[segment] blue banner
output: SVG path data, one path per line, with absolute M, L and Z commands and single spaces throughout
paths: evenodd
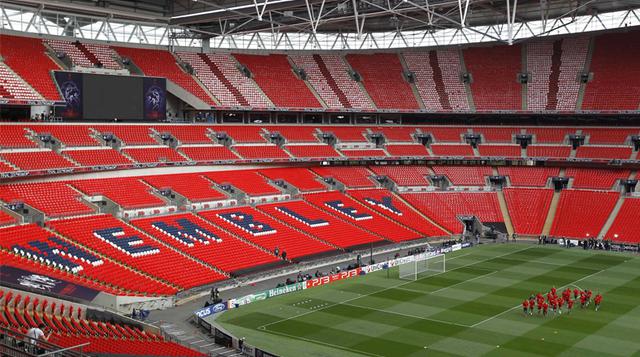
M 82 74 L 74 72 L 67 72 L 55 71 L 54 76 L 60 90 L 62 98 L 65 102 L 65 107 L 60 114 L 65 119 L 82 119 L 83 115 L 83 97 L 82 99 L 83 87 Z
M 149 77 L 145 77 L 143 81 L 144 118 L 150 120 L 162 120 L 166 119 L 166 79 L 162 78 Z
M 0 265 L 0 281 L 10 286 L 35 291 L 39 291 L 53 293 L 63 296 L 76 298 L 88 301 L 93 300 L 100 292 L 97 290 L 75 284 L 67 281 L 54 278 L 48 276 L 9 266 Z
M 219 302 L 221 303 L 214 304 L 203 308 L 194 312 L 194 314 L 200 318 L 204 318 L 214 314 L 219 313 L 226 310 L 227 308 L 227 303 L 225 302 Z

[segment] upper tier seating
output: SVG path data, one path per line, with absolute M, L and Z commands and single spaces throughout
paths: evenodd
M 299 259 L 303 257 L 330 251 L 332 248 L 328 245 L 313 238 L 307 235 L 301 231 L 288 226 L 275 220 L 254 208 L 250 207 L 236 207 L 227 209 L 210 211 L 202 211 L 198 213 L 201 216 L 230 232 L 252 242 L 273 252 L 277 247 L 281 253 L 286 250 L 286 259 Z
M 483 186 L 487 185 L 485 177 L 493 175 L 491 167 L 485 166 L 433 166 L 432 168 L 435 173 L 439 175 L 445 175 L 453 185 L 466 186 Z
M 350 150 L 344 149 L 340 151 L 344 156 L 349 157 L 385 157 L 387 156 L 384 150 L 382 149 L 370 149 Z
M 159 190 L 164 189 L 170 189 L 185 197 L 192 202 L 198 202 L 222 200 L 228 198 L 225 194 L 213 188 L 214 184 L 198 174 L 171 174 L 169 175 L 164 175 L 146 176 L 142 178 L 147 183 Z
M 27 137 L 27 132 L 23 126 L 19 125 L 2 125 L 1 129 L 2 131 L 2 135 L 0 135 L 0 148 L 28 148 L 37 147 L 36 143 L 28 138 Z
M 334 166 L 332 167 L 315 167 L 310 169 L 323 178 L 328 178 L 330 177 L 342 183 L 346 186 L 351 188 L 368 187 L 375 187 L 374 183 L 371 179 L 372 173 L 368 171 L 365 167 L 348 167 Z
M 565 173 L 565 177 L 574 177 L 572 187 L 579 188 L 602 189 L 612 189 L 613 186 L 618 179 L 627 179 L 630 174 L 630 170 L 600 169 L 574 168 L 568 168 Z
M 17 223 L 18 221 L 15 217 L 1 210 L 0 211 L 0 227 L 3 226 L 11 225 Z
M 310 171 L 304 168 L 275 168 L 273 169 L 266 169 L 258 171 L 260 174 L 272 180 L 283 180 L 294 186 L 301 191 L 318 191 L 325 190 L 326 186 L 321 182 L 319 178 Z
M 517 76 L 521 71 L 521 46 L 516 44 L 511 46 L 485 47 L 472 47 L 463 50 L 464 59 L 467 70 L 472 76 L 473 80 L 470 86 L 472 90 L 474 103 L 477 111 L 509 110 L 522 111 L 521 84 L 517 82 Z
M 48 151 L 11 152 L 3 153 L 0 156 L 5 160 L 16 166 L 22 170 L 42 170 L 53 169 L 70 168 L 75 167 L 75 164 L 69 161 L 65 158 L 52 151 L 47 150 Z
M 354 198 L 364 205 L 374 210 L 380 214 L 387 217 L 428 237 L 437 236 L 443 236 L 447 235 L 444 231 L 429 222 L 423 217 L 418 214 L 415 210 L 407 205 L 391 192 L 385 189 L 372 189 L 370 190 L 351 190 L 347 191 L 348 195 Z
M 337 109 L 348 108 L 355 108 L 367 110 L 374 109 L 367 96 L 358 84 L 348 74 L 348 67 L 340 55 L 322 54 L 324 55 L 315 54 L 311 55 L 289 55 L 291 59 L 298 68 L 304 69 L 307 76 L 307 80 L 315 89 L 318 94 L 329 108 Z
M 430 182 L 427 180 L 427 176 L 431 175 L 432 173 L 428 167 L 424 166 L 394 166 L 391 165 L 387 166 L 370 166 L 369 168 L 377 175 L 382 175 L 387 176 L 399 186 L 429 186 Z
M 153 127 L 161 134 L 167 132 L 171 134 L 182 144 L 213 144 L 212 140 L 207 136 L 208 130 L 207 126 L 193 125 L 169 125 L 159 126 L 157 125 Z
M 177 249 L 219 269 L 229 273 L 278 261 L 275 256 L 245 242 L 217 227 L 212 225 L 196 215 L 186 213 L 183 214 L 134 220 L 131 223 L 157 239 Z
M 97 126 L 91 126 L 101 134 L 110 133 L 114 135 L 121 140 L 127 145 L 156 145 L 159 143 L 153 139 L 149 126 L 143 125 L 101 125 Z
M 528 127 L 526 129 L 526 134 L 534 134 L 534 139 L 533 143 L 552 143 L 557 144 L 564 143 L 567 136 L 576 132 L 576 128 L 566 128 L 538 127 L 534 128 Z
M 257 159 L 270 158 L 287 159 L 291 157 L 277 145 L 264 145 L 246 146 L 242 146 L 234 146 L 233 148 L 242 158 L 247 159 Z
M 589 70 L 593 73 L 593 80 L 587 84 L 582 105 L 582 110 L 638 110 L 640 103 L 640 61 L 636 60 L 640 57 L 640 44 L 638 31 L 630 33 L 613 33 L 600 35 L 595 38 L 594 47 Z
M 261 136 L 262 130 L 261 126 L 253 126 L 251 125 L 247 126 L 239 125 L 234 126 L 216 126 L 211 129 L 217 133 L 223 132 L 233 139 L 234 142 L 239 143 L 264 143 L 266 142 L 265 138 Z
M 421 98 L 427 109 L 442 111 L 469 111 L 469 107 L 467 99 L 467 94 L 464 86 L 460 79 L 461 67 L 459 55 L 457 50 L 443 50 L 439 51 L 419 52 L 408 52 L 403 54 L 407 65 L 408 69 L 415 74 L 415 85 Z
M 388 145 L 385 147 L 387 152 L 392 156 L 430 156 L 425 146 L 420 144 L 395 144 L 393 145 Z
M 473 148 L 468 144 L 433 144 L 430 146 L 434 156 L 456 156 L 473 157 L 474 153 Z
M 45 41 L 49 46 L 57 52 L 65 53 L 72 61 L 74 65 L 82 67 L 92 68 L 93 67 L 102 67 L 115 70 L 121 69 L 121 67 L 114 59 L 117 55 L 113 50 L 107 46 L 95 44 L 83 43 L 76 41 L 70 41 L 49 39 Z
M 319 127 L 323 133 L 333 133 L 336 138 L 341 142 L 366 142 L 367 140 L 365 136 L 366 131 L 366 127 L 340 126 L 324 127 Z
M 509 178 L 509 181 L 512 186 L 522 186 L 545 187 L 549 178 L 550 177 L 559 176 L 560 168 L 544 167 L 498 167 L 498 173 Z
M 297 229 L 341 248 L 347 248 L 381 241 L 381 238 L 333 216 L 304 201 L 293 201 L 256 206 L 258 209 L 276 218 Z
M 67 124 L 63 125 L 31 125 L 29 128 L 37 134 L 49 134 L 62 142 L 67 147 L 95 146 L 99 145 L 98 141 L 92 137 L 90 127 L 85 125 L 70 125 Z
M 51 221 L 47 224 L 65 236 L 97 252 L 132 268 L 151 275 L 182 289 L 186 289 L 222 280 L 225 276 L 210 268 L 185 256 L 170 248 L 157 242 L 152 238 L 135 229 L 110 215 L 100 215 L 73 219 Z
M 34 224 L 0 228 L 0 246 L 6 250 L 0 256 L 3 263 L 11 266 L 15 266 L 41 274 L 110 293 L 122 295 L 151 294 L 171 295 L 177 293 L 176 289 L 153 278 L 144 275 L 127 268 L 118 263 L 110 257 L 100 255 L 80 244 L 60 237 Z M 94 236 L 91 240 L 98 240 Z
M 249 195 L 254 196 L 269 195 L 280 194 L 280 190 L 270 185 L 265 178 L 261 176 L 254 170 L 243 170 L 237 171 L 220 171 L 203 173 L 204 175 L 219 185 L 226 184 L 230 184 L 236 188 Z
M 0 35 L 0 55 L 2 55 L 4 62 L 42 96 L 48 100 L 60 100 L 60 95 L 50 73 L 51 71 L 61 69 L 45 53 L 45 48 L 40 39 L 27 37 L 4 35 Z
M 269 98 L 277 107 L 286 108 L 321 108 L 321 105 L 303 81 L 295 76 L 289 63 L 286 55 L 279 54 L 261 55 L 239 54 L 234 54 L 234 57 L 241 63 L 247 66 L 251 72 L 255 81 Z
M 337 158 L 342 156 L 334 148 L 328 145 L 324 144 L 317 145 L 288 145 L 284 147 L 285 149 L 295 157 L 300 158 L 313 158 L 318 159 L 333 158 Z
M 82 166 L 93 166 L 116 165 L 128 165 L 133 163 L 128 158 L 122 155 L 118 151 L 108 148 L 104 149 L 94 149 L 72 150 L 68 150 L 62 151 L 62 154 L 69 157 Z
M 114 47 L 120 56 L 131 59 L 147 76 L 152 76 L 165 77 L 208 104 L 213 105 L 215 104 L 213 100 L 193 77 L 183 71 L 176 62 L 176 60 L 170 52 L 163 50 L 147 49 L 124 47 Z
M 23 82 L 21 78 L 12 71 L 4 63 L 0 62 L 0 98 L 2 98 L 10 101 L 33 101 L 42 100 L 43 98 L 29 86 Z
M 480 156 L 486 156 L 509 157 L 521 157 L 521 147 L 518 145 L 488 145 L 484 144 L 478 146 L 478 149 Z
M 527 188 L 506 188 L 504 191 L 505 198 L 515 233 L 522 235 L 541 235 L 550 206 L 553 195 L 553 190 L 549 189 Z
M 376 54 L 348 54 L 346 58 L 348 62 L 354 70 L 360 74 L 363 85 L 378 109 L 420 109 L 413 93 L 410 85 L 404 80 L 403 75 L 404 70 L 398 54 L 392 53 L 378 53 Z
M 484 139 L 483 143 L 515 143 L 514 136 L 521 133 L 521 129 L 517 127 L 473 127 L 473 133 L 477 134 L 481 134 Z
M 625 200 L 612 225 L 608 231 L 605 237 L 610 240 L 635 244 L 640 243 L 640 225 L 638 225 L 638 212 L 640 212 L 640 199 L 627 197 Z
M 180 59 L 191 65 L 194 69 L 196 75 L 207 88 L 218 100 L 222 106 L 239 107 L 243 107 L 266 108 L 272 106 L 259 90 L 254 82 L 239 71 L 237 67 L 237 62 L 231 55 L 223 53 L 210 54 L 182 52 L 184 53 L 177 53 Z
M 632 153 L 632 147 L 622 147 L 600 146 L 580 146 L 577 150 L 576 157 L 579 158 L 607 159 L 622 159 L 626 160 L 629 159 Z
M 315 126 L 297 126 L 269 126 L 265 128 L 271 133 L 278 132 L 285 138 L 288 143 L 297 143 L 301 142 L 318 143 L 319 139 L 315 135 L 317 134 Z
M 304 199 L 315 206 L 351 224 L 358 226 L 392 241 L 397 242 L 421 238 L 420 234 L 385 216 L 380 214 L 357 201 L 339 192 L 333 191 L 330 192 L 303 194 Z M 404 212 L 404 207 L 398 207 L 398 209 Z
M 141 182 L 138 178 L 132 177 L 124 177 L 122 178 L 95 179 L 71 181 L 71 185 L 90 196 L 105 196 L 112 201 L 126 209 L 144 208 L 148 207 L 163 206 L 167 203 L 151 193 L 151 188 Z
M 188 160 L 173 149 L 168 147 L 154 147 L 148 148 L 126 148 L 121 152 L 139 163 L 148 163 L 171 162 L 182 162 Z
M 597 238 L 615 205 L 620 194 L 617 192 L 609 192 L 574 190 L 563 190 L 561 194 L 556 213 L 550 233 L 550 235 L 558 237 L 589 238 Z
M 13 184 L 4 185 L 0 186 L 0 199 L 6 202 L 21 201 L 51 217 L 68 216 L 93 213 L 95 211 L 80 201 L 81 194 L 70 187 L 64 182 L 43 182 L 41 183 Z
M 187 147 L 180 147 L 180 151 L 194 161 L 206 161 L 229 160 L 236 160 L 240 158 L 237 155 L 226 147 L 221 145 L 219 146 L 209 146 Z
M 640 130 L 637 128 L 584 128 L 582 131 L 583 135 L 588 136 L 588 144 L 604 144 L 621 145 L 625 143 L 630 136 L 635 135 L 640 135 Z
M 462 233 L 464 224 L 457 219 L 459 215 L 474 215 L 483 223 L 493 223 L 504 222 L 496 193 L 488 192 L 434 192 L 430 193 L 409 193 L 400 195 L 414 207 L 441 226 L 452 233 L 457 234 Z
M 572 151 L 572 147 L 567 145 L 531 145 L 526 148 L 527 157 L 535 157 L 558 158 L 564 159 L 568 158 Z
M 583 71 L 589 44 L 589 37 L 579 37 L 577 38 L 566 38 L 553 41 L 535 42 L 527 44 L 527 72 L 532 74 L 528 81 L 527 99 L 528 103 L 527 109 L 533 111 L 555 110 L 566 111 L 575 111 L 580 85 L 578 78 L 579 74 Z

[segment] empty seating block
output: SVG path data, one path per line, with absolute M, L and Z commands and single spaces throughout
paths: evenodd
M 253 78 L 262 90 L 277 107 L 286 108 L 321 108 L 321 105 L 303 81 L 295 76 L 289 63 L 286 55 L 276 54 L 264 55 L 234 54 L 234 57 L 241 63 L 247 66 L 252 73 Z
M 463 50 L 464 59 L 467 70 L 472 75 L 473 79 L 471 86 L 475 106 L 478 111 L 507 110 L 522 110 L 521 85 L 517 80 L 517 76 L 521 71 L 521 45 L 512 46 L 484 47 L 474 47 Z
M 178 162 L 188 161 L 188 160 L 172 148 L 166 147 L 149 147 L 147 148 L 125 148 L 122 152 L 130 157 L 137 162 L 142 163 Z
M 336 138 L 341 142 L 366 142 L 367 140 L 365 136 L 366 128 L 362 127 L 347 127 L 349 126 L 341 127 L 335 126 L 333 127 L 320 127 L 320 130 L 324 133 L 333 133 Z
M 380 149 L 355 150 L 348 150 L 344 149 L 340 151 L 344 156 L 349 157 L 385 157 L 387 156 L 384 150 Z
M 434 225 L 419 214 L 412 208 L 407 205 L 391 192 L 384 189 L 373 189 L 371 190 L 351 190 L 347 191 L 348 195 L 354 198 L 367 207 L 392 220 L 421 233 L 426 237 L 439 236 L 443 236 L 447 235 L 444 231 Z
M 394 220 L 388 218 L 367 207 L 355 200 L 339 192 L 326 192 L 322 193 L 315 193 L 305 194 L 303 197 L 306 201 L 323 210 L 349 223 L 365 229 L 370 232 L 373 232 L 391 241 L 397 242 L 421 238 L 420 234 L 398 223 Z M 397 211 L 401 210 L 396 208 Z
M 125 209 L 130 209 L 163 206 L 167 203 L 151 193 L 151 188 L 143 183 L 138 178 L 132 177 L 126 177 L 124 178 L 95 179 L 71 181 L 70 184 L 89 196 L 105 196 Z
M 11 225 L 15 223 L 17 223 L 17 219 L 13 216 L 1 210 L 0 211 L 0 226 L 4 226 Z
M 582 239 L 598 237 L 601 230 L 613 209 L 620 194 L 616 192 L 586 191 L 582 190 L 563 190 L 560 199 L 551 230 L 550 235 L 557 237 L 569 237 Z
M 182 153 L 188 156 L 191 160 L 196 161 L 207 161 L 230 160 L 236 160 L 240 158 L 234 153 L 226 147 L 221 145 L 219 146 L 211 146 L 183 147 L 179 148 Z
M 462 233 L 464 224 L 457 218 L 462 215 L 466 216 L 471 215 L 475 216 L 483 223 L 497 223 L 504 222 L 496 193 L 480 192 L 434 192 L 430 193 L 409 193 L 400 195 L 406 200 L 415 208 L 441 226 L 452 233 L 457 234 Z
M 586 128 L 581 131 L 584 135 L 588 136 L 588 143 L 593 144 L 602 145 L 600 144 L 608 145 L 621 145 L 626 143 L 628 138 L 633 135 L 640 135 L 640 128 Z
M 32 88 L 28 85 L 24 83 L 22 79 L 11 70 L 4 63 L 0 62 L 0 98 L 2 98 L 10 101 L 34 101 L 43 100 L 43 98 Z
M 276 145 L 262 145 L 248 146 L 242 145 L 244 146 L 234 146 L 233 148 L 242 158 L 247 159 L 259 159 L 272 158 L 287 159 L 291 157 L 288 154 Z
M 127 145 L 156 145 L 159 143 L 152 138 L 152 133 L 149 126 L 143 125 L 101 125 L 92 127 L 102 134 L 111 133 L 121 140 Z
M 515 233 L 522 235 L 541 235 L 550 206 L 553 195 L 553 190 L 549 189 L 525 188 L 506 188 L 504 191 L 505 198 Z
M 457 50 L 442 50 L 440 51 L 418 52 L 408 52 L 403 54 L 408 68 L 415 76 L 415 85 L 421 98 L 427 109 L 442 111 L 468 111 L 469 107 L 465 88 L 460 79 L 461 66 L 459 55 Z
M 330 246 L 311 237 L 297 230 L 275 220 L 254 208 L 248 207 L 236 207 L 228 209 L 211 211 L 202 211 L 198 213 L 201 216 L 230 232 L 269 250 L 274 251 L 277 247 L 280 252 L 287 251 L 286 259 L 299 259 L 303 257 L 326 252 L 332 250 Z
M 418 110 L 419 106 L 412 91 L 411 86 L 403 79 L 403 68 L 398 54 L 392 53 L 379 53 L 375 54 L 347 54 L 346 59 L 353 69 L 361 75 L 363 85 L 378 109 L 408 109 Z
M 638 225 L 638 212 L 640 212 L 640 199 L 636 198 L 626 198 L 612 225 L 606 234 L 606 238 L 615 241 L 635 244 L 640 243 L 640 225 Z
M 484 139 L 483 143 L 515 143 L 515 135 L 520 134 L 522 129 L 518 128 L 514 128 L 510 127 L 506 128 L 496 127 L 474 127 L 472 133 L 481 134 Z
M 469 131 L 465 128 L 440 126 L 442 127 L 419 127 L 419 130 L 423 133 L 429 133 L 432 135 L 432 139 L 437 143 L 448 142 L 452 142 L 459 143 L 463 141 L 463 135 Z
M 380 132 L 384 135 L 387 143 L 392 142 L 404 142 L 413 143 L 413 139 L 412 134 L 416 133 L 416 127 L 373 127 L 369 129 L 374 133 Z
M 55 52 L 60 53 L 65 53 L 75 66 L 90 68 L 95 67 L 97 63 L 92 62 L 92 60 L 88 57 L 86 53 L 82 51 L 80 47 L 75 44 L 80 42 L 75 42 L 60 40 L 47 39 L 45 41 Z M 95 56 L 91 59 L 95 60 Z
M 593 80 L 586 85 L 582 106 L 582 110 L 638 110 L 640 103 L 640 62 L 636 60 L 640 55 L 640 46 L 637 32 L 630 33 L 615 33 L 599 35 L 595 38 L 592 57 L 589 70 L 593 73 Z
M 271 133 L 278 133 L 285 138 L 288 143 L 297 143 L 301 142 L 318 143 L 319 141 L 315 135 L 317 134 L 316 130 L 314 126 L 270 126 L 266 129 Z
M 320 144 L 318 145 L 288 145 L 284 147 L 285 149 L 295 157 L 300 158 L 320 159 L 329 158 L 336 158 L 341 156 L 334 148 L 328 145 L 324 144 Z
M 272 180 L 283 180 L 294 186 L 301 191 L 318 191 L 325 190 L 326 186 L 321 182 L 319 178 L 310 171 L 305 168 L 276 168 L 274 169 L 267 169 L 258 171 L 260 174 Z
M 173 135 L 181 144 L 212 144 L 212 140 L 207 136 L 208 131 L 208 127 L 204 126 L 194 125 L 167 125 L 165 126 L 154 126 L 154 129 L 161 134 L 164 133 L 169 133 Z
M 492 145 L 484 144 L 478 146 L 480 156 L 510 157 L 521 157 L 521 147 L 518 145 Z
M 390 165 L 388 166 L 370 166 L 369 168 L 377 175 L 383 175 L 388 177 L 400 186 L 429 186 L 430 184 L 427 177 L 433 173 L 425 166 L 394 166 Z
M 259 175 L 256 171 L 250 170 L 244 170 L 240 171 L 221 171 L 204 173 L 205 176 L 219 185 L 229 184 L 249 195 L 256 196 L 280 194 L 280 190 L 275 187 L 270 185 L 265 178 Z
M 50 73 L 51 71 L 60 69 L 45 53 L 45 48 L 40 38 L 36 38 L 4 35 L 0 35 L 0 52 L 6 65 L 7 65 L 43 97 L 48 100 L 60 100 L 60 95 Z
M 456 156 L 473 157 L 474 153 L 473 148 L 468 144 L 433 144 L 430 146 L 434 156 Z
M 526 148 L 527 157 L 535 157 L 556 158 L 560 158 L 564 159 L 568 158 L 572 150 L 572 146 L 548 145 L 531 145 Z
M 18 167 L 22 170 L 42 170 L 53 169 L 72 168 L 76 165 L 65 158 L 52 151 L 47 150 L 48 151 L 13 152 L 0 154 L 3 159 Z
M 81 202 L 80 198 L 81 194 L 70 187 L 64 182 L 44 182 L 40 183 L 14 184 L 0 186 L 0 199 L 6 202 L 12 202 L 21 201 L 51 217 L 68 216 L 93 213 L 93 209 Z
M 189 258 L 166 246 L 159 243 L 149 236 L 135 229 L 110 215 L 99 215 L 74 219 L 50 221 L 49 225 L 57 231 L 70 239 L 112 259 L 139 271 L 149 274 L 177 287 L 184 289 L 215 282 L 226 278 L 225 276 L 206 266 Z
M 550 177 L 559 176 L 560 170 L 559 168 L 535 167 L 498 167 L 498 174 L 508 177 L 509 181 L 512 186 L 545 187 Z
M 118 151 L 109 148 L 107 149 L 94 149 L 72 150 L 68 150 L 62 151 L 62 154 L 69 157 L 76 162 L 83 166 L 128 165 L 133 163 L 129 159 L 119 153 Z
M 343 167 L 336 166 L 332 167 L 315 167 L 311 169 L 313 171 L 324 179 L 332 178 L 344 184 L 345 186 L 353 188 L 364 187 L 375 187 L 374 182 L 370 179 L 371 173 L 364 167 Z
M 2 125 L 0 129 L 2 130 L 2 135 L 0 135 L 0 148 L 28 148 L 37 147 L 37 145 L 34 141 L 30 140 L 27 136 L 28 133 L 22 125 Z
M 2 161 L 0 161 L 0 173 L 10 172 L 17 171 L 13 167 L 6 163 Z
M 566 171 L 565 176 L 573 179 L 572 187 L 579 188 L 602 189 L 612 189 L 617 180 L 622 179 L 627 179 L 630 174 L 630 170 L 599 169 L 574 168 L 568 168 Z
M 335 217 L 312 205 L 303 201 L 293 201 L 256 206 L 258 209 L 306 233 L 337 246 L 342 248 L 346 248 L 381 241 L 381 238 Z
M 487 176 L 491 176 L 493 173 L 491 167 L 483 166 L 433 166 L 432 169 L 437 175 L 445 175 L 453 185 L 470 186 L 484 186 L 487 184 L 485 178 Z
M 261 136 L 262 130 L 260 126 L 216 126 L 211 128 L 214 132 L 219 133 L 225 133 L 232 138 L 234 142 L 239 143 L 264 143 L 266 142 L 265 138 Z
M 66 146 L 95 146 L 99 145 L 97 140 L 90 136 L 91 132 L 89 126 L 83 125 L 70 125 L 67 124 L 63 125 L 31 125 L 30 129 L 39 135 L 44 134 L 49 134 L 62 142 Z
M 534 134 L 534 139 L 533 143 L 552 143 L 557 144 L 564 143 L 567 135 L 576 133 L 576 129 L 570 128 L 553 128 L 549 127 L 545 128 L 541 128 L 526 128 L 526 134 Z
M 600 146 L 580 146 L 577 150 L 576 157 L 581 158 L 604 159 L 629 159 L 632 153 L 632 147 L 622 147 Z
M 222 200 L 228 198 L 225 194 L 213 188 L 214 184 L 198 174 L 174 174 L 170 175 L 166 175 L 146 176 L 141 179 L 159 190 L 169 189 L 185 197 L 192 202 L 198 202 Z
M 147 49 L 124 47 L 113 47 L 120 56 L 131 59 L 146 75 L 151 76 L 165 77 L 208 104 L 215 105 L 214 101 L 196 81 L 192 76 L 184 72 L 176 62 L 176 60 L 171 53 L 165 50 Z
M 392 145 L 386 145 L 386 151 L 392 156 L 430 156 L 424 145 L 418 144 L 394 144 Z
M 157 239 L 181 251 L 217 268 L 229 273 L 278 261 L 276 257 L 241 240 L 221 229 L 192 214 L 175 215 L 134 220 L 131 223 Z
M 163 356 L 200 357 L 205 356 L 197 351 L 190 349 L 175 342 L 160 340 L 149 341 L 143 340 L 124 340 L 121 338 L 108 338 L 92 336 L 93 337 L 81 337 L 65 335 L 55 335 L 50 341 L 63 346 L 75 346 L 89 341 L 90 345 L 84 347 L 83 352 L 90 353 L 108 355 L 139 355 L 143 356 L 151 354 L 155 356 Z

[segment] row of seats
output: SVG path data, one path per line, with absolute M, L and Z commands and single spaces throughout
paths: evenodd
M 12 71 L 8 66 L 1 62 L 0 63 L 0 98 L 9 100 L 10 101 L 16 100 L 23 101 L 27 101 L 42 100 L 42 97 L 30 87 L 24 83 L 22 79 Z

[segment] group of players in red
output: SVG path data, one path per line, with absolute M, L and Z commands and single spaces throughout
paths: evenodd
M 546 300 L 542 293 L 533 294 L 522 302 L 523 310 L 525 315 L 532 315 L 536 306 L 537 308 L 538 314 L 547 315 L 550 307 L 553 313 L 562 314 L 562 309 L 566 304 L 566 312 L 569 313 L 572 311 L 574 303 L 580 300 L 580 305 L 582 309 L 587 308 L 591 302 L 592 292 L 587 289 L 583 290 L 576 288 L 572 290 L 568 288 L 561 292 L 561 296 L 557 296 L 557 291 L 554 286 L 546 295 Z M 602 300 L 602 295 L 598 293 L 594 298 L 595 311 L 598 311 Z

